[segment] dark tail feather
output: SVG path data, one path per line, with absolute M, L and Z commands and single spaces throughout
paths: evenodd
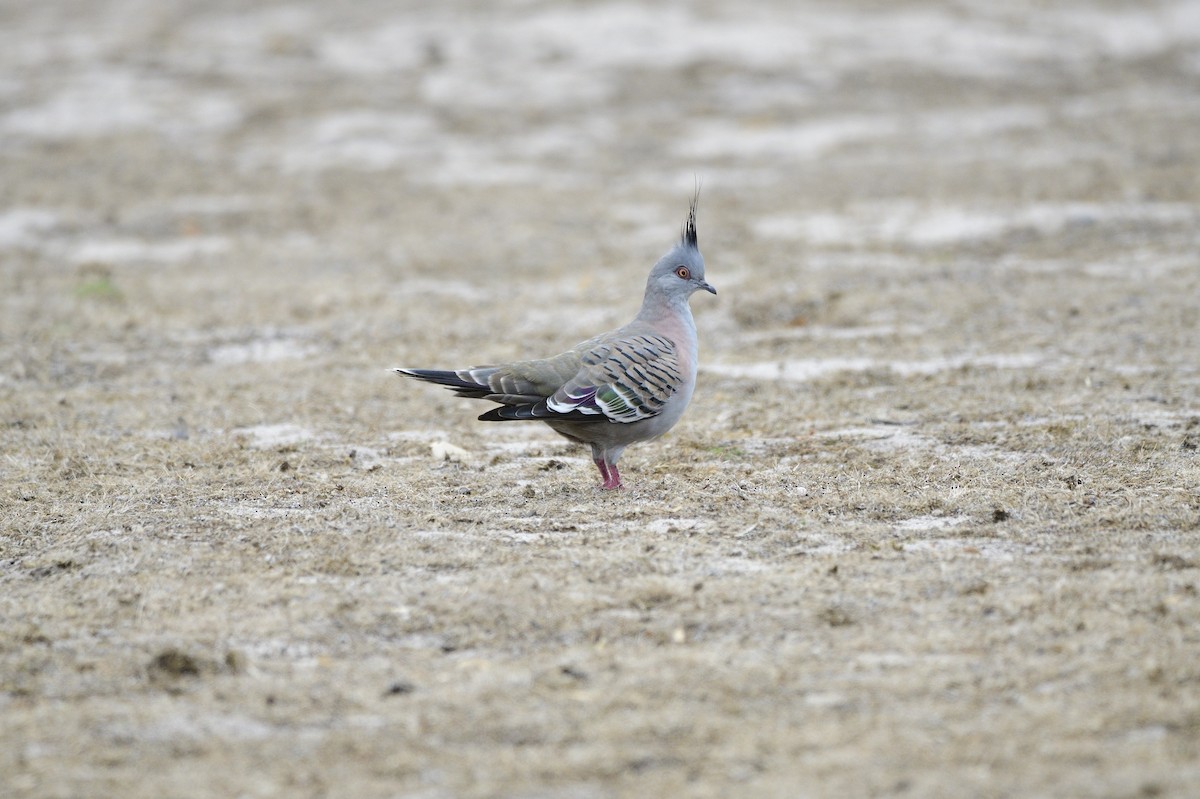
M 572 411 L 568 413 L 555 412 L 549 409 L 544 401 L 535 404 L 513 405 L 504 405 L 492 409 L 480 415 L 477 420 L 486 421 L 510 421 L 543 420 L 591 422 L 605 422 L 609 420 L 603 414 L 585 414 L 579 411 Z
M 490 386 L 462 377 L 467 371 L 410 369 L 398 368 L 395 372 L 420 380 L 452 389 L 457 396 L 476 399 L 489 399 L 497 402 L 512 401 L 522 395 L 497 394 Z M 588 422 L 604 422 L 608 419 L 602 414 L 585 414 L 578 411 L 567 413 L 554 412 L 548 408 L 546 402 L 542 401 L 516 404 L 503 404 L 480 415 L 478 419 L 482 421 L 561 420 Z
M 397 368 L 396 372 L 413 378 L 443 386 L 452 390 L 459 396 L 471 398 L 484 398 L 493 392 L 488 386 L 461 377 L 459 372 L 444 370 L 408 369 Z
M 531 420 L 539 419 L 551 415 L 546 409 L 544 403 L 517 405 L 503 405 L 491 409 L 477 417 L 481 421 L 498 421 Z

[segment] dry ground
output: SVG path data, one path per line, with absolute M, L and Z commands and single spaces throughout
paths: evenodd
M 1193 796 L 1200 792 L 1200 267 L 1200 3 L 1102 3 L 520 4 L 279 4 L 148 2 L 3 4 L 0 10 L 0 791 L 10 797 L 395 796 L 417 797 L 824 796 Z M 646 268 L 676 237 L 696 175 L 704 181 L 699 235 L 719 297 L 695 297 L 704 368 L 690 413 L 668 439 L 626 453 L 627 491 L 604 495 L 584 454 L 539 427 L 474 423 L 479 405 L 391 375 L 388 366 L 454 366 L 550 352 L 625 320 L 636 308 Z

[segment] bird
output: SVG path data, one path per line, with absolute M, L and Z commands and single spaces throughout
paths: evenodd
M 632 321 L 617 329 L 593 337 L 554 357 L 453 370 L 398 368 L 396 373 L 442 386 L 462 397 L 484 399 L 500 404 L 477 417 L 482 421 L 541 421 L 568 440 L 589 446 L 605 490 L 624 488 L 617 462 L 627 446 L 659 438 L 679 422 L 695 390 L 698 355 L 697 333 L 689 302 L 691 295 L 700 289 L 716 295 L 717 289 L 705 280 L 705 263 L 699 248 L 696 226 L 697 193 L 691 203 L 679 241 L 651 267 L 640 309 Z

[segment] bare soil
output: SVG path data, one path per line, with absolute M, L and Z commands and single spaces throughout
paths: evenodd
M 313 3 L 140 2 L 5 4 L 0 10 L 0 790 L 6 797 L 136 797 L 1179 796 L 1200 795 L 1200 158 L 1200 3 L 763 3 L 725 5 Z M 604 493 L 587 455 L 543 427 L 475 422 L 487 406 L 394 376 L 390 366 L 451 367 L 546 355 L 627 320 L 639 303 L 645 272 L 678 234 L 696 178 L 703 181 L 699 238 L 718 297 L 694 297 L 703 369 L 689 414 L 665 440 L 629 449 L 621 463 L 628 490 Z

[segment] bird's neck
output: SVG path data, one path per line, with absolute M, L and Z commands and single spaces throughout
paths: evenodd
M 691 350 L 695 350 L 695 326 L 687 297 L 677 296 L 670 298 L 648 292 L 635 321 L 643 324 L 669 337 L 678 345 Z
M 691 312 L 687 297 L 676 295 L 669 297 L 664 296 L 660 293 L 654 292 L 648 288 L 637 318 L 642 321 L 653 324 L 665 318 L 674 317 L 683 320 L 691 320 Z

